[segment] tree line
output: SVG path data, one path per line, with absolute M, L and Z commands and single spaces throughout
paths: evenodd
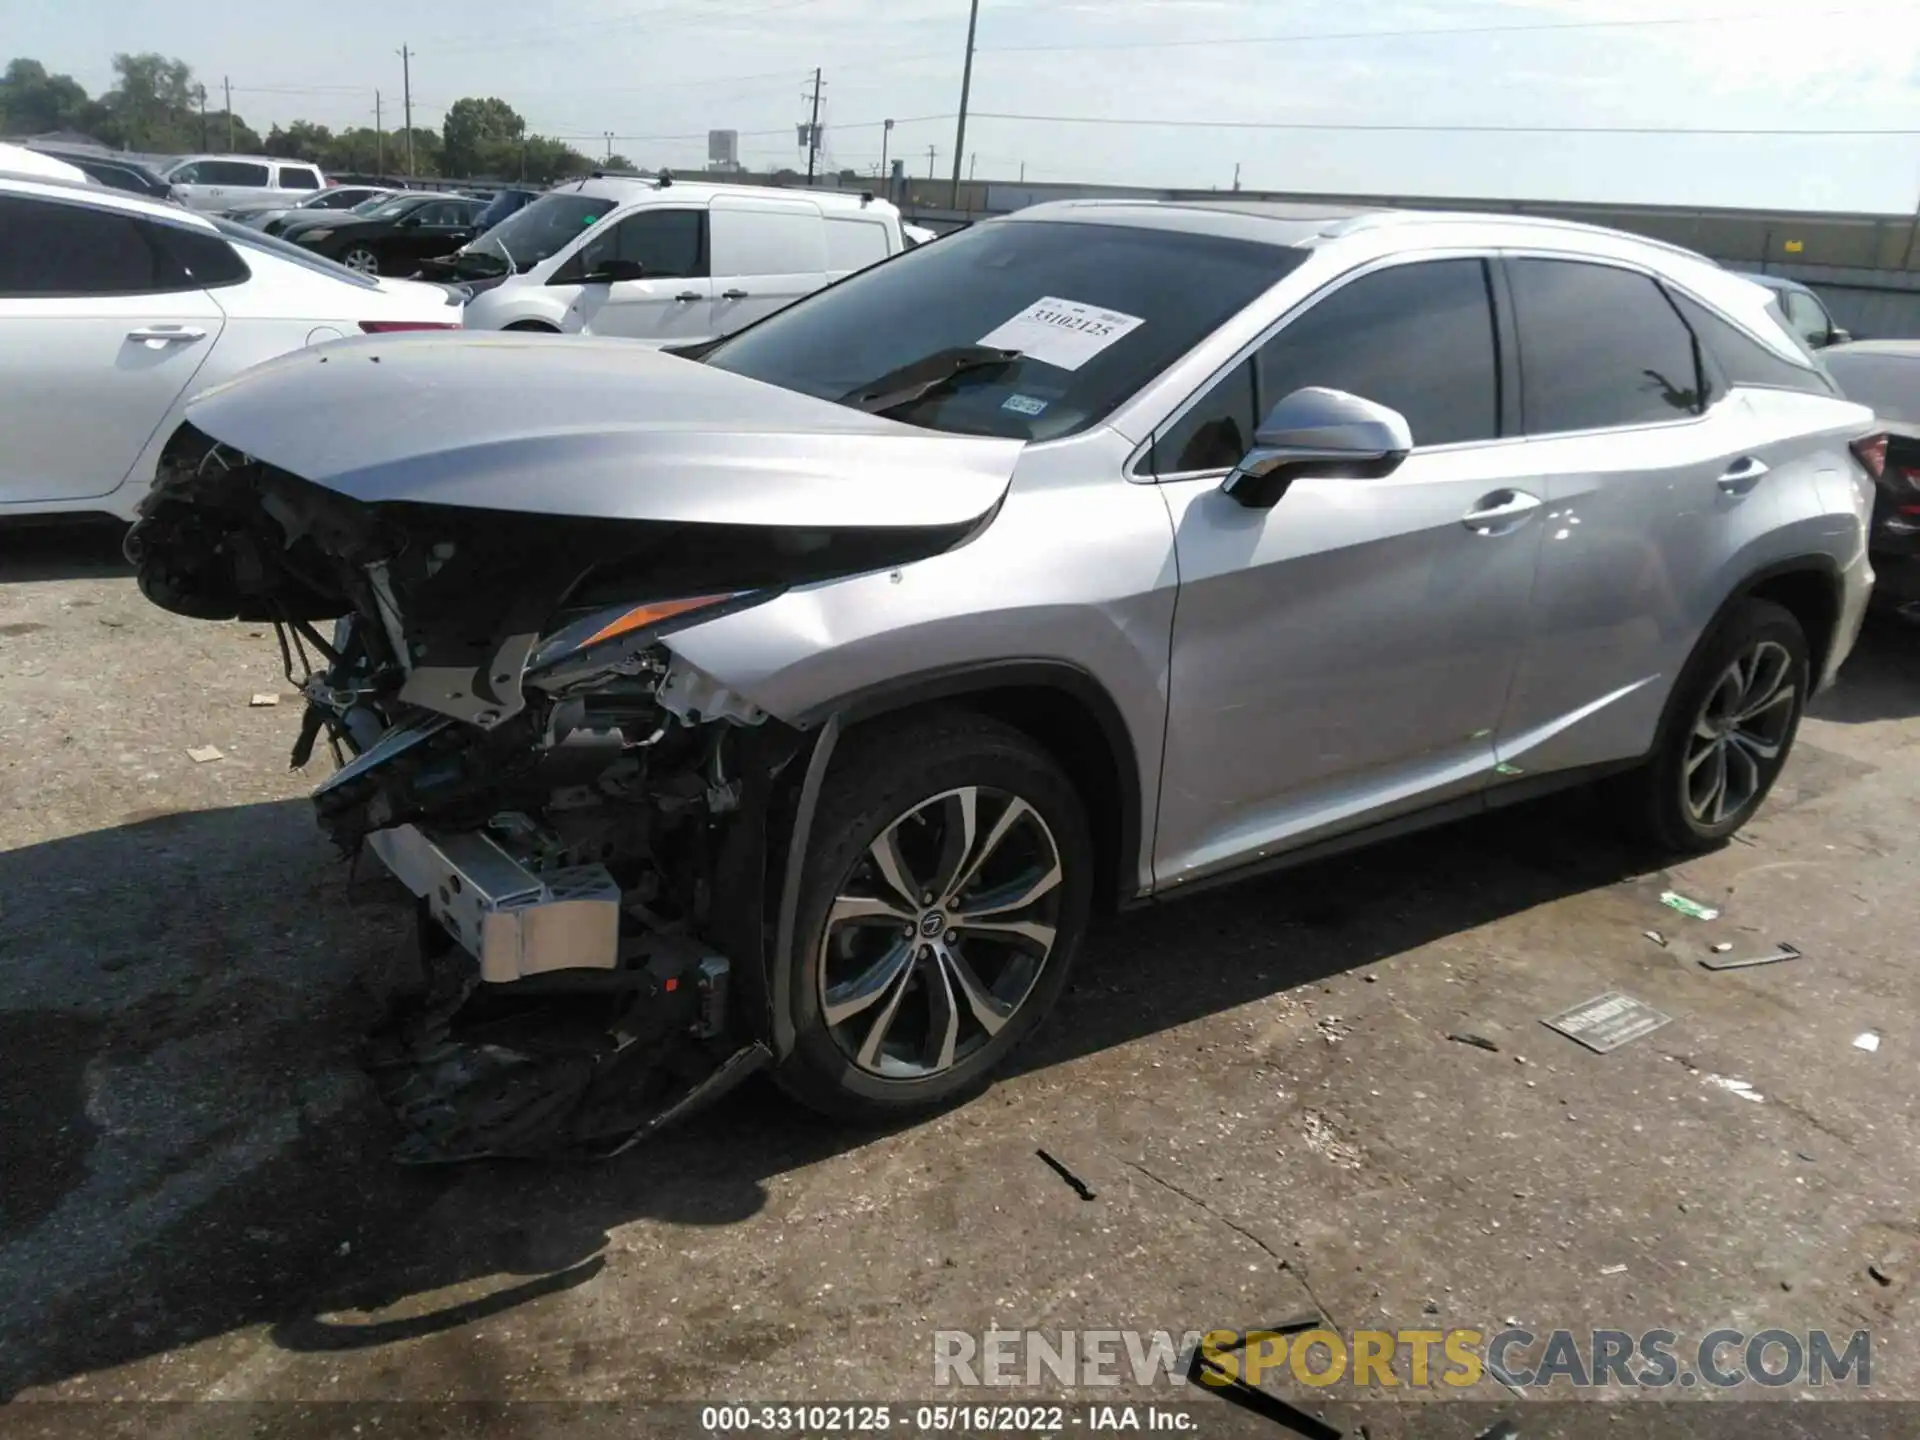
M 270 127 L 265 136 L 224 108 L 208 108 L 212 94 L 184 61 L 154 53 L 114 55 L 115 85 L 95 98 L 70 75 L 49 73 L 39 60 L 21 57 L 10 60 L 0 78 L 0 135 L 24 137 L 58 131 L 82 133 L 110 147 L 153 154 L 232 151 L 311 161 L 332 174 L 407 174 L 408 131 L 355 126 L 337 130 L 304 119 Z M 465 97 L 448 107 L 440 130 L 415 126 L 411 132 L 413 176 L 549 182 L 596 168 L 633 169 L 632 162 L 617 154 L 596 162 L 559 139 L 530 132 L 522 116 L 497 97 Z

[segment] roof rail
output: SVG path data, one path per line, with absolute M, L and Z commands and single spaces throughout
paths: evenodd
M 1407 224 L 1495 223 L 1592 233 L 1628 240 L 1679 256 L 1714 263 L 1700 252 L 1679 244 L 1616 228 L 1563 217 L 1504 212 L 1438 210 L 1404 208 L 1372 211 L 1339 220 L 1319 233 L 1331 239 L 1364 230 Z

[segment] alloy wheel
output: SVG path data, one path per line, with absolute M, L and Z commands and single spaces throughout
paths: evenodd
M 1038 810 L 1015 794 L 988 787 L 962 787 L 924 799 L 886 825 L 837 886 L 819 943 L 818 996 L 822 1017 L 837 1046 L 860 1070 L 890 1079 L 924 1079 L 946 1072 L 994 1040 L 1026 1002 L 1056 946 L 1064 877 L 1058 844 Z
M 367 247 L 356 247 L 346 253 L 342 262 L 348 268 L 362 274 L 377 275 L 380 269 L 377 256 Z
M 1709 691 L 1692 726 L 1682 777 L 1683 797 L 1689 816 L 1702 827 L 1717 827 L 1741 815 L 1754 804 L 1779 765 L 1797 713 L 1796 665 L 1789 649 L 1773 640 L 1756 642 L 1734 659 Z

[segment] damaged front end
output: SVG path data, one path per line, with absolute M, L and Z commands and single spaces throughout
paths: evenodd
M 768 1061 L 771 885 L 810 740 L 672 652 L 674 630 L 768 602 L 790 587 L 930 556 L 962 540 L 969 525 L 832 529 L 575 516 L 352 497 L 225 446 L 188 424 L 174 437 L 127 545 L 144 595 L 175 614 L 271 624 L 289 679 L 307 700 L 291 763 L 302 767 L 323 742 L 338 766 L 313 794 L 319 824 L 348 856 L 369 849 L 416 897 L 427 981 L 372 1041 L 369 1069 L 409 1134 L 400 1154 L 413 1161 L 617 1151 Z

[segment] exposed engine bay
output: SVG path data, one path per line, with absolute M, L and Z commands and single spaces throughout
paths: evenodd
M 291 763 L 302 768 L 324 742 L 338 767 L 313 795 L 320 827 L 355 862 L 369 851 L 416 896 L 425 979 L 371 1042 L 368 1068 L 407 1133 L 400 1157 L 415 1161 L 617 1151 L 769 1061 L 768 975 L 779 873 L 811 740 L 678 657 L 664 640 L 677 628 L 765 602 L 789 587 L 920 558 L 957 543 L 963 528 L 826 529 L 595 519 L 353 499 L 227 448 L 187 424 L 174 438 L 127 545 L 146 597 L 176 614 L 272 624 L 288 679 L 307 700 Z

